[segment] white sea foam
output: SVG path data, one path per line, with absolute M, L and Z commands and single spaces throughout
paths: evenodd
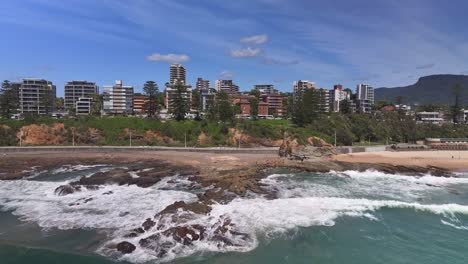
M 17 180 L 18 181 L 0 181 L 0 204 L 3 211 L 11 211 L 23 220 L 37 222 L 41 227 L 48 228 L 70 229 L 77 228 L 97 228 L 110 229 L 126 228 L 141 224 L 142 220 L 148 218 L 176 201 L 192 201 L 196 199 L 196 195 L 185 192 L 171 191 L 162 192 L 155 188 L 140 188 L 136 186 L 122 186 L 110 185 L 102 186 L 99 190 L 91 191 L 87 190 L 64 196 L 58 196 L 53 192 L 57 187 L 67 182 L 58 183 Z
M 459 175 L 459 177 L 441 177 L 433 176 L 428 174 L 423 176 L 414 176 L 399 174 L 388 174 L 383 172 L 372 170 L 368 170 L 363 172 L 356 171 L 330 172 L 337 175 L 344 175 L 350 177 L 354 179 L 388 179 L 400 181 L 404 181 L 413 183 L 435 185 L 443 185 L 464 184 L 468 184 L 468 178 L 463 175 Z
M 57 174 L 67 172 L 79 171 L 86 170 L 94 168 L 103 167 L 108 166 L 103 164 L 102 164 L 99 164 L 95 165 L 63 165 L 62 167 L 55 169 L 50 173 L 54 175 Z
M 184 178 L 169 177 L 149 188 L 140 188 L 136 186 L 122 186 L 108 185 L 94 191 L 87 190 L 64 196 L 58 196 L 53 192 L 59 185 L 66 183 L 25 181 L 0 181 L 0 209 L 11 211 L 23 220 L 37 222 L 41 227 L 66 229 L 79 228 L 106 229 L 115 230 L 105 245 L 114 244 L 126 240 L 138 247 L 133 253 L 123 256 L 122 259 L 134 262 L 165 261 L 203 251 L 248 251 L 258 247 L 258 236 L 273 237 L 301 227 L 322 226 L 333 226 L 338 218 L 343 216 L 367 218 L 372 221 L 379 221 L 373 213 L 383 208 L 394 208 L 428 212 L 453 219 L 456 214 L 468 214 L 468 206 L 456 204 L 428 204 L 390 199 L 357 199 L 345 195 L 353 195 L 357 192 L 383 192 L 408 186 L 415 188 L 423 183 L 434 182 L 432 178 L 401 176 L 396 176 L 372 172 L 357 173 L 353 172 L 344 172 L 352 181 L 347 180 L 335 182 L 336 186 L 326 182 L 294 182 L 294 176 L 289 174 L 283 175 L 273 175 L 261 181 L 265 184 L 284 190 L 297 190 L 301 184 L 303 193 L 292 196 L 286 192 L 277 199 L 271 200 L 259 197 L 250 199 L 238 198 L 227 204 L 214 204 L 209 215 L 193 215 L 185 221 L 184 225 L 198 224 L 206 227 L 206 238 L 201 241 L 194 241 L 192 245 L 175 244 L 163 259 L 159 259 L 155 252 L 138 246 L 138 241 L 143 237 L 133 238 L 124 238 L 128 231 L 141 225 L 146 218 L 152 218 L 155 214 L 176 201 L 192 202 L 197 200 L 196 194 L 168 189 L 175 184 L 192 184 Z M 234 236 L 230 237 L 235 243 L 231 245 L 220 244 L 214 237 L 214 230 L 226 219 L 231 219 L 236 232 L 248 234 L 250 239 L 240 239 Z M 159 233 L 175 225 L 168 216 L 164 223 L 164 230 L 149 230 L 144 237 Z M 465 229 L 463 225 L 442 220 L 442 224 L 459 229 Z M 439 178 L 439 184 L 444 181 L 452 183 L 457 180 L 464 184 L 463 179 Z M 107 247 L 103 246 L 99 252 L 109 256 L 112 252 L 106 251 Z M 391 179 L 387 183 L 381 179 Z M 362 184 L 369 180 L 369 185 Z M 382 181 L 386 185 L 379 185 Z M 341 196 L 339 192 L 347 194 Z

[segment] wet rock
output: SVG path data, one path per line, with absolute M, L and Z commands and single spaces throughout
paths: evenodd
M 84 203 L 87 203 L 93 200 L 93 198 L 88 198 L 84 200 Z
M 142 224 L 143 229 L 146 231 L 150 230 L 152 228 L 157 224 L 149 218 Z
M 117 250 L 122 253 L 125 254 L 129 254 L 133 252 L 136 248 L 137 247 L 129 242 L 125 241 L 118 244 L 117 245 Z
M 207 214 L 211 211 L 211 207 L 203 203 L 199 202 L 190 203 L 186 203 L 183 201 L 178 201 L 168 206 L 163 210 L 156 215 L 156 216 L 160 216 L 166 214 L 172 214 L 176 213 L 179 209 L 184 209 L 182 210 L 193 212 L 193 213 L 206 215 Z
M 102 194 L 103 195 L 109 195 L 113 194 L 113 191 L 109 191 Z
M 154 234 L 139 241 L 139 245 L 145 248 L 149 248 L 155 250 L 156 252 L 159 248 L 159 245 L 160 235 L 158 234 Z
M 169 241 L 161 241 L 161 237 L 159 234 L 155 234 L 140 240 L 139 243 L 140 246 L 147 249 L 150 249 L 157 253 L 158 258 L 165 256 L 170 249 L 174 247 L 175 243 L 173 243 Z
M 145 233 L 145 230 L 144 229 L 140 227 L 140 228 L 133 229 L 133 232 L 135 232 L 139 234 Z
M 56 195 L 60 196 L 64 196 L 69 194 L 73 194 L 73 193 L 81 191 L 81 186 L 64 185 L 57 187 L 54 191 Z
M 124 217 L 130 214 L 130 212 L 121 212 L 120 214 L 119 212 L 119 217 Z
M 176 241 L 185 245 L 191 245 L 193 241 L 195 241 L 203 239 L 204 237 L 205 228 L 199 225 L 193 225 L 189 226 L 181 226 L 173 227 L 167 230 L 162 233 L 164 236 L 171 237 Z

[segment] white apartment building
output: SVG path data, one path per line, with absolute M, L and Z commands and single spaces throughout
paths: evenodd
M 346 100 L 350 100 L 351 95 L 350 94 L 350 93 L 345 90 L 344 90 L 342 85 L 335 85 L 333 90 L 330 90 L 330 111 L 336 112 L 340 112 L 340 105 L 342 101 Z
M 82 98 L 78 98 L 75 103 L 75 107 L 76 115 L 88 115 L 92 112 L 91 111 L 93 99 L 88 97 L 84 97 Z
M 114 86 L 104 86 L 103 97 L 103 109 L 106 114 L 131 114 L 133 110 L 133 98 L 134 90 L 133 86 L 124 86 L 122 80 L 117 80 Z
M 357 94 L 356 102 L 357 110 L 362 113 L 369 113 L 372 111 L 372 107 L 375 103 L 374 88 L 366 84 L 358 84 L 356 90 L 356 96 Z
M 239 86 L 236 85 L 233 81 L 234 80 L 215 80 L 215 88 L 217 92 L 221 92 L 223 91 L 229 94 L 234 94 L 239 92 Z
M 52 113 L 54 109 L 56 96 L 56 86 L 52 84 L 52 82 L 44 79 L 26 78 L 21 80 L 21 82 L 13 84 L 18 87 L 19 105 L 19 112 L 22 114 L 27 114 L 27 113 L 43 115 Z
M 316 84 L 307 80 L 298 80 L 293 83 L 293 97 L 294 101 L 297 101 L 302 95 L 304 91 L 310 89 L 314 89 L 316 88 Z
M 91 98 L 95 95 L 99 95 L 99 87 L 93 82 L 84 81 L 80 81 L 74 80 L 76 81 L 71 81 L 66 83 L 64 87 L 64 92 L 65 96 L 64 99 L 64 103 L 65 109 L 69 109 L 76 106 L 76 102 L 81 98 Z
M 185 67 L 181 64 L 171 64 L 170 67 L 170 84 L 176 84 L 177 82 L 181 82 L 182 84 L 186 84 L 186 71 Z
M 427 112 L 423 111 L 425 112 L 417 112 L 416 115 L 416 121 L 419 123 L 424 123 L 441 124 L 445 122 L 444 115 L 442 112 Z

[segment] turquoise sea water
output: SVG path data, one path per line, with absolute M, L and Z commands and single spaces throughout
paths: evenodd
M 387 175 L 377 172 L 348 172 L 342 173 L 317 174 L 309 173 L 272 175 L 262 182 L 278 194 L 274 201 L 261 197 L 249 196 L 215 208 L 213 214 L 220 211 L 228 215 L 245 232 L 251 232 L 257 242 L 243 249 L 221 248 L 217 250 L 198 250 L 201 246 L 186 256 L 187 248 L 167 263 L 383 263 L 468 263 L 468 179 L 463 175 L 459 179 Z M 45 174 L 37 178 L 21 182 L 0 182 L 0 203 L 3 211 L 0 215 L 0 263 L 118 263 L 119 256 L 102 252 L 102 247 L 116 236 L 115 230 L 126 229 L 140 225 L 144 220 L 145 210 L 152 214 L 171 203 L 171 198 L 191 200 L 192 196 L 169 190 L 168 185 L 158 185 L 151 191 L 128 187 L 108 187 L 125 198 L 127 215 L 121 213 L 119 207 L 123 202 L 117 198 L 101 198 L 91 191 L 85 195 L 94 195 L 94 204 L 76 208 L 68 208 L 69 200 L 61 200 L 48 191 L 58 185 L 64 180 L 95 171 L 95 169 L 68 172 L 58 172 L 59 178 Z M 127 261 L 140 261 L 144 259 L 151 263 L 161 261 L 150 256 L 141 258 L 146 252 L 138 252 L 139 256 L 130 256 Z M 169 192 L 168 196 L 157 196 L 161 192 Z M 111 219 L 115 212 L 121 219 Z M 104 207 L 98 211 L 99 203 Z M 81 195 L 73 199 L 82 199 Z M 133 219 L 130 215 L 138 215 Z

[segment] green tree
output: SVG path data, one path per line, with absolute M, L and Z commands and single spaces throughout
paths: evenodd
M 185 120 L 186 115 L 189 111 L 190 106 L 188 100 L 189 99 L 188 92 L 186 86 L 181 83 L 182 82 L 177 82 L 174 88 L 175 90 L 172 95 L 173 98 L 170 101 L 171 112 L 174 117 L 177 121 L 181 121 Z
M 218 107 L 218 116 L 220 121 L 225 122 L 231 122 L 234 120 L 235 112 L 234 114 L 234 109 L 230 101 L 229 96 L 225 91 L 221 91 L 221 92 L 218 97 L 218 103 L 217 101 Z
M 460 115 L 462 109 L 461 98 L 463 94 L 463 88 L 460 84 L 456 84 L 453 88 L 452 91 L 454 98 L 454 104 L 451 108 L 451 114 L 453 122 L 454 123 L 459 123 L 459 119 Z
M 214 94 L 213 95 L 207 102 L 206 109 L 206 118 L 211 121 L 219 121 L 218 100 L 218 96 Z
M 258 118 L 258 112 L 259 102 L 258 98 L 254 97 L 256 98 L 249 98 L 250 112 L 250 114 L 253 120 L 257 120 Z
M 55 100 L 55 105 L 57 110 L 61 111 L 65 110 L 64 102 L 64 98 L 62 97 L 57 97 Z
M 257 89 L 252 89 L 249 94 L 255 96 L 257 98 L 259 98 L 261 94 L 259 90 Z
M 159 109 L 158 99 L 157 97 L 159 93 L 159 89 L 157 84 L 153 81 L 148 81 L 143 85 L 143 90 L 144 94 L 148 97 L 148 102 L 145 109 L 149 117 L 154 117 Z
M 320 110 L 319 101 L 319 97 L 315 89 L 308 89 L 296 95 L 296 97 L 293 102 L 294 104 L 293 111 L 293 115 L 292 117 L 293 121 L 296 125 L 303 126 L 310 124 L 317 119 Z
M 199 120 L 201 119 L 200 114 L 202 110 L 202 106 L 200 90 L 196 89 L 195 88 L 192 92 L 192 109 L 195 110 L 196 118 L 194 119 Z
M 11 115 L 16 113 L 18 106 L 19 99 L 17 90 L 14 87 L 8 80 L 5 80 L 2 84 L 0 92 L 0 113 L 3 118 L 11 118 Z
M 44 93 L 39 97 L 39 105 L 44 107 L 45 113 L 48 117 L 50 115 L 55 108 L 56 99 L 55 97 L 54 90 L 51 85 L 46 85 Z
M 352 110 L 351 101 L 346 99 L 339 102 L 340 106 L 340 113 L 347 115 L 352 114 Z
M 91 114 L 92 115 L 96 116 L 100 116 L 103 104 L 103 95 L 95 94 L 94 94 L 90 97 L 92 97 Z

